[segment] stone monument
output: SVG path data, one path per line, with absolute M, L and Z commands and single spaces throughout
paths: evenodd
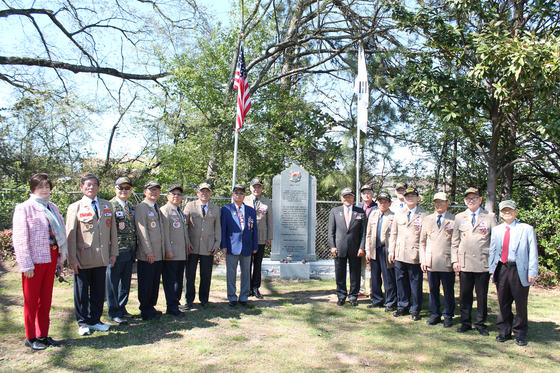
M 317 184 L 316 179 L 300 166 L 292 165 L 283 171 L 280 175 L 276 175 L 273 179 L 274 240 L 272 240 L 271 261 L 286 259 L 290 254 L 294 264 L 306 259 L 312 261 L 316 260 L 315 249 L 316 209 L 316 190 Z

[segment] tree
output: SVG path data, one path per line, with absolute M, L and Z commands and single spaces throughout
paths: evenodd
M 402 2 L 391 2 L 393 17 L 401 29 L 414 36 L 420 45 L 408 45 L 403 52 L 404 64 L 403 69 L 392 82 L 393 91 L 402 93 L 404 98 L 414 98 L 447 127 L 445 131 L 459 130 L 458 136 L 467 138 L 478 150 L 479 156 L 486 166 L 486 208 L 493 211 L 497 198 L 498 185 L 502 177 L 503 198 L 511 196 L 514 165 L 525 162 L 535 162 L 549 156 L 557 158 L 560 127 L 558 104 L 560 41 L 558 37 L 560 12 L 555 1 L 528 2 L 523 0 L 472 1 L 468 0 L 441 1 L 417 2 L 412 11 Z

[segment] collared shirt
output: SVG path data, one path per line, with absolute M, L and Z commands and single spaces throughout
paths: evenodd
M 245 204 L 243 203 L 240 207 L 235 204 L 234 204 L 236 208 L 236 211 L 238 214 L 240 210 L 243 217 L 244 225 L 245 225 L 246 220 L 245 209 Z M 243 231 L 244 227 L 245 226 L 243 226 L 241 228 Z M 238 220 L 240 224 L 239 218 L 238 216 Z
M 378 208 L 377 203 L 373 201 L 372 201 L 370 205 L 368 205 L 365 203 L 363 203 L 362 208 L 366 214 L 366 216 L 369 216 L 371 212 L 371 211 L 379 209 Z
M 117 196 L 114 197 L 116 197 L 116 201 L 119 202 L 119 203 L 123 209 L 125 209 L 126 203 L 126 202 L 122 200 Z
M 478 217 L 480 213 L 481 209 L 480 207 L 474 212 L 475 216 L 475 219 L 478 220 Z M 471 210 L 467 209 L 467 210 L 469 213 L 469 217 L 472 222 L 472 220 L 473 212 Z
M 516 234 L 518 234 L 518 228 L 516 228 L 517 224 L 517 220 L 515 220 L 510 224 L 505 226 L 510 228 L 510 235 L 508 253 L 508 263 L 511 262 L 516 262 L 516 255 L 515 248 L 513 245 L 515 241 Z M 504 236 L 505 234 L 505 228 L 504 230 Z M 503 238 L 502 241 L 503 243 Z
M 352 205 L 349 206 L 343 205 L 344 207 L 344 213 L 346 217 L 346 214 L 349 214 L 351 217 L 352 211 Z
M 203 212 L 204 217 L 208 212 L 208 202 L 204 204 L 201 203 L 201 209 L 204 213 Z
M 93 205 L 92 202 L 95 201 L 97 209 L 97 218 L 100 218 L 102 213 L 98 198 L 97 199 L 97 195 L 93 200 L 85 195 L 83 195 L 82 199 L 88 203 L 93 209 Z

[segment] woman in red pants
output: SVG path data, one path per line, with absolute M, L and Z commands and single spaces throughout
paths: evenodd
M 50 346 L 59 346 L 61 342 L 53 340 L 48 334 L 50 320 L 49 316 L 52 299 L 53 286 L 57 264 L 61 265 L 67 257 L 66 233 L 63 219 L 56 205 L 49 201 L 52 183 L 47 174 L 40 173 L 32 176 L 30 180 L 30 189 L 32 193 L 28 200 L 16 206 L 13 217 L 13 241 L 16 257 L 22 276 L 22 285 L 24 297 L 24 316 L 26 335 L 25 345 L 34 350 L 43 350 Z

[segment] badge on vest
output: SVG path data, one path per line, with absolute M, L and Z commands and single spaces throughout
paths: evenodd
M 150 224 L 152 228 L 155 228 L 156 226 L 156 222 L 151 222 L 151 224 Z
M 150 211 L 148 212 L 148 216 L 153 217 L 155 216 L 154 212 Z
M 124 217 L 124 213 L 121 211 L 116 211 L 115 213 L 116 217 Z
M 123 222 L 119 222 L 119 225 L 118 226 L 120 230 L 124 230 L 125 228 L 125 223 Z
M 173 215 L 177 215 L 177 212 L 172 210 L 171 213 Z
M 181 224 L 179 221 L 177 221 L 173 223 L 173 227 L 176 228 L 180 228 Z
M 111 223 L 111 219 L 107 219 L 106 222 L 107 227 L 110 227 Z

